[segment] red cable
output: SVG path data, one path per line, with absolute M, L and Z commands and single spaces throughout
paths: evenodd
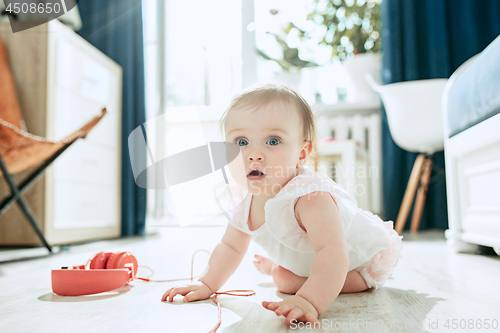
M 240 296 L 251 296 L 257 294 L 252 290 L 228 290 L 230 291 L 219 292 L 215 292 L 212 297 L 212 300 L 217 304 L 218 310 L 218 321 L 217 323 L 212 330 L 209 331 L 209 333 L 214 333 L 218 329 L 221 324 L 221 311 L 220 302 L 216 299 L 218 295 L 227 294 L 225 295 Z M 236 294 L 233 292 L 238 292 L 249 293 L 247 294 Z

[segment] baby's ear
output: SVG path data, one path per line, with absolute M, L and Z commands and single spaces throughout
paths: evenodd
M 308 152 L 308 155 L 310 155 L 312 151 L 313 147 L 312 142 L 310 140 L 306 140 L 304 144 L 304 145 Z
M 300 167 L 304 165 L 310 155 L 312 151 L 312 144 L 310 140 L 305 140 L 303 144 L 302 143 L 302 148 L 300 152 L 298 167 Z
M 306 154 L 307 155 L 306 158 L 311 154 L 313 146 L 310 140 L 305 140 L 302 146 L 302 149 L 301 154 L 303 150 Z

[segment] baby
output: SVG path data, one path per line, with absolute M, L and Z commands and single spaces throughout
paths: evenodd
M 305 164 L 315 147 L 315 121 L 310 107 L 302 97 L 291 89 L 282 85 L 270 84 L 248 90 L 235 97 L 219 122 L 227 140 L 239 145 L 243 157 L 248 193 L 230 220 L 223 238 L 214 249 L 206 269 L 198 281 L 184 286 L 171 288 L 164 293 L 161 301 L 172 301 L 177 294 L 184 295 L 184 302 L 207 299 L 222 287 L 239 265 L 247 250 L 251 239 L 257 242 L 271 258 L 255 255 L 254 264 L 261 273 L 271 275 L 278 291 L 292 295 L 279 302 L 262 302 L 263 306 L 279 315 L 283 315 L 287 323 L 298 321 L 319 323 L 318 318 L 325 312 L 340 293 L 352 293 L 380 287 L 392 273 L 397 263 L 402 245 L 401 238 L 393 229 L 393 221 L 383 222 L 379 217 L 357 207 L 356 201 L 327 175 L 310 170 Z

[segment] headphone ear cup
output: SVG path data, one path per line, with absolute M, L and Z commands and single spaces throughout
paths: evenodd
M 116 260 L 116 256 L 120 253 L 112 253 L 106 263 L 105 268 L 108 269 L 112 269 L 115 267 L 113 267 Z
M 132 263 L 133 265 L 134 272 L 134 276 L 136 275 L 138 268 L 138 263 L 136 258 L 129 252 L 120 252 L 118 253 L 113 253 L 108 260 L 106 265 L 106 269 L 115 269 L 128 268 L 124 265 Z
M 92 258 L 89 267 L 91 269 L 106 269 L 107 261 L 108 263 L 109 259 L 113 253 L 109 252 L 99 252 Z

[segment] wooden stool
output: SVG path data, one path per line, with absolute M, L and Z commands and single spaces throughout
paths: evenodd
M 417 199 L 416 197 L 410 229 L 411 232 L 417 232 L 419 228 L 422 214 L 425 202 L 426 194 L 432 169 L 432 155 L 419 154 L 416 159 L 411 173 L 403 199 L 400 208 L 396 222 L 395 229 L 400 236 L 402 233 L 412 205 L 415 194 L 418 187 Z

